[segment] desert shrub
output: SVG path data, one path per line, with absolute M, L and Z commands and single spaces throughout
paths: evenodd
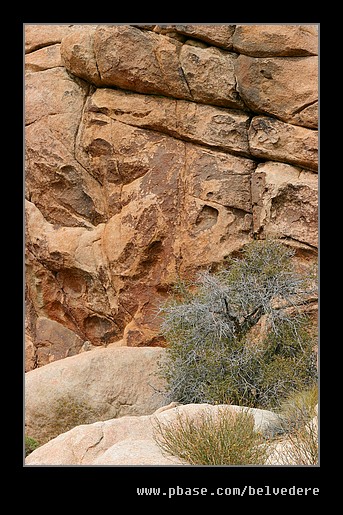
M 264 465 L 268 457 L 268 447 L 259 433 L 254 430 L 254 417 L 247 411 L 233 413 L 224 409 L 215 414 L 206 411 L 197 418 L 192 418 L 188 416 L 179 414 L 176 421 L 163 424 L 159 421 L 156 425 L 154 436 L 159 446 L 165 454 L 178 457 L 193 465 Z
M 270 331 L 262 342 L 259 364 L 259 369 L 256 387 L 256 399 L 260 407 L 276 409 L 282 400 L 287 398 L 291 392 L 317 385 L 317 375 L 316 356 L 314 351 L 315 339 L 312 329 L 312 325 L 309 319 L 303 316 L 298 316 L 278 323 L 277 331 Z
M 309 423 L 308 425 L 304 425 L 289 433 L 286 440 L 289 444 L 287 448 L 283 453 L 282 462 L 286 465 L 317 465 L 319 457 L 318 430 L 314 424 Z
M 314 385 L 307 389 L 299 391 L 295 390 L 284 400 L 280 404 L 278 411 L 282 421 L 282 425 L 285 431 L 289 431 L 307 423 L 316 415 L 316 407 L 318 403 L 318 385 Z
M 195 283 L 187 284 L 179 280 L 174 297 L 161 306 L 162 332 L 168 343 L 165 360 L 161 363 L 160 371 L 167 384 L 166 398 L 184 403 L 227 403 L 266 408 L 272 408 L 292 390 L 305 388 L 317 381 L 317 373 L 314 349 L 316 342 L 309 319 L 301 312 L 300 306 L 306 302 L 308 295 L 315 289 L 308 276 L 296 272 L 292 263 L 293 251 L 275 240 L 253 242 L 245 247 L 242 259 L 230 259 L 228 267 L 214 274 L 203 272 Z M 263 316 L 267 317 L 269 330 L 261 341 L 253 343 L 249 335 L 251 330 Z
M 39 443 L 34 439 L 33 438 L 26 435 L 25 436 L 25 457 L 26 457 L 38 447 L 39 447 Z
M 318 387 L 315 385 L 306 390 L 292 392 L 280 405 L 278 412 L 279 414 L 279 421 L 273 429 L 275 433 L 283 433 L 282 460 L 284 464 L 297 465 L 314 465 L 318 464 L 319 451 L 317 414 L 315 408 L 318 403 Z

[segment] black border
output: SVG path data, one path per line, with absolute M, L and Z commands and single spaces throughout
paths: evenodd
M 317 502 L 323 495 L 326 489 L 324 479 L 329 470 L 323 443 L 323 428 L 320 422 L 321 456 L 320 466 L 316 467 L 86 467 L 33 467 L 23 466 L 22 445 L 23 418 L 20 407 L 23 402 L 22 356 L 20 343 L 23 337 L 23 326 L 16 322 L 18 313 L 23 313 L 23 278 L 20 273 L 24 266 L 23 249 L 24 237 L 23 184 L 18 177 L 23 177 L 23 157 L 17 149 L 13 154 L 18 161 L 16 174 L 9 172 L 9 178 L 11 182 L 11 199 L 14 191 L 19 200 L 15 202 L 18 217 L 14 250 L 10 254 L 10 259 L 14 266 L 12 277 L 19 277 L 19 288 L 15 287 L 15 301 L 19 301 L 13 326 L 19 333 L 10 344 L 19 355 L 11 358 L 11 382 L 19 386 L 19 402 L 14 402 L 12 395 L 8 396 L 12 408 L 15 404 L 15 414 L 19 419 L 15 426 L 18 430 L 19 436 L 11 453 L 11 465 L 15 467 L 17 473 L 23 472 L 25 480 L 34 481 L 34 490 L 39 489 L 39 481 L 50 478 L 52 473 L 62 478 L 65 486 L 80 478 L 85 486 L 85 493 L 91 494 L 90 490 L 102 497 L 105 487 L 104 480 L 109 478 L 111 486 L 109 504 L 118 510 L 118 500 L 139 501 L 139 509 L 146 505 L 154 506 L 156 502 L 167 507 L 178 501 L 220 501 L 225 502 L 228 509 L 236 499 L 231 496 L 215 497 L 194 497 L 176 496 L 169 500 L 165 497 L 137 497 L 136 487 L 158 487 L 166 489 L 177 485 L 181 487 L 205 487 L 211 490 L 219 486 L 225 487 L 229 486 L 242 487 L 249 485 L 256 488 L 267 485 L 278 487 L 319 487 L 320 493 L 319 497 L 311 496 L 255 496 L 247 498 L 253 502 L 276 501 L 281 508 L 290 497 L 297 504 L 305 500 L 307 505 Z M 318 20 L 319 16 L 316 12 L 301 14 L 287 5 L 287 13 L 282 13 L 277 22 L 277 16 L 261 12 L 253 13 L 248 5 L 236 12 L 228 6 L 229 15 L 222 13 L 223 9 L 218 5 L 215 12 L 203 12 L 197 8 L 190 14 L 184 14 L 182 10 L 176 11 L 172 9 L 169 13 L 161 15 L 157 9 L 151 16 L 143 9 L 143 16 L 139 14 L 134 4 L 131 14 L 116 13 L 104 16 L 108 9 L 103 6 L 102 13 L 94 17 L 86 4 L 79 14 L 68 15 L 68 10 L 59 8 L 59 13 L 47 14 L 44 9 L 39 9 L 35 15 L 30 8 L 28 14 L 23 14 L 15 24 L 15 51 L 19 56 L 18 76 L 15 80 L 11 72 L 11 88 L 14 80 L 18 89 L 18 133 L 15 137 L 15 148 L 24 148 L 23 135 L 23 50 L 24 46 L 23 35 L 24 24 L 106 23 L 123 24 L 250 24 L 285 23 L 318 24 L 322 33 L 323 24 Z M 320 365 L 320 394 L 322 411 L 325 370 L 321 348 Z M 96 482 L 91 481 L 89 489 L 84 481 L 91 476 Z M 239 498 L 239 505 L 244 507 L 243 498 Z M 339 447 L 339 432 L 336 443 Z M 165 19 L 173 21 L 152 21 Z

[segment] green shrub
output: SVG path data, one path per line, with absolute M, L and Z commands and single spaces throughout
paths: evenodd
M 317 381 L 317 373 L 314 349 L 316 341 L 310 320 L 299 309 L 306 301 L 308 294 L 315 290 L 308 277 L 295 272 L 291 259 L 294 253 L 282 244 L 272 240 L 253 242 L 245 247 L 242 259 L 233 259 L 228 262 L 228 268 L 214 274 L 202 273 L 195 284 L 178 283 L 175 296 L 161 307 L 162 322 L 162 333 L 168 343 L 165 360 L 161 363 L 160 372 L 167 382 L 166 398 L 170 401 L 178 401 L 182 403 L 227 403 L 264 408 L 273 408 L 292 390 L 306 388 Z M 263 315 L 267 318 L 269 329 L 262 341 L 252 343 L 250 333 L 252 328 L 260 321 Z
M 165 424 L 157 423 L 155 430 L 155 439 L 163 451 L 168 455 L 176 456 L 193 465 L 264 465 L 268 456 L 268 448 L 260 434 L 254 431 L 254 417 L 248 412 L 239 412 L 235 414 L 227 410 L 223 409 L 216 414 L 206 411 L 196 419 L 185 416 L 179 415 L 175 422 Z
M 30 437 L 25 435 L 25 457 L 26 457 L 38 447 L 39 447 L 40 444 L 34 439 Z

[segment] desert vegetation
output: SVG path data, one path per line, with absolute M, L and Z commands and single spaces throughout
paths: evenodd
M 280 412 L 280 427 L 275 429 L 275 434 L 286 434 L 290 444 L 290 461 L 297 460 L 312 464 L 316 462 L 318 453 L 317 434 L 309 429 L 309 414 L 313 415 L 304 392 L 315 391 L 317 383 L 316 348 L 317 336 L 311 320 L 304 309 L 313 297 L 316 289 L 315 273 L 303 272 L 294 266 L 294 250 L 275 240 L 254 241 L 245 247 L 242 257 L 228 260 L 220 271 L 215 273 L 202 272 L 194 282 L 179 281 L 175 287 L 173 296 L 161 308 L 163 334 L 168 343 L 166 357 L 160 366 L 160 373 L 166 379 L 167 389 L 165 393 L 168 400 L 183 403 L 231 404 Z M 215 422 L 205 418 L 199 427 L 187 420 L 178 420 L 177 429 L 163 429 L 168 441 L 163 443 L 163 448 L 172 449 L 182 439 L 182 449 L 188 439 L 187 434 L 193 434 L 194 445 L 198 446 L 201 438 L 208 442 L 208 451 L 217 445 L 222 448 L 220 441 L 221 424 L 231 424 L 234 432 L 240 432 L 239 419 L 234 423 L 227 420 L 220 421 L 216 431 L 208 429 Z M 247 441 L 246 436 L 241 435 L 242 442 Z M 291 455 L 297 449 L 298 456 Z M 301 445 L 308 450 L 301 450 Z
M 26 457 L 37 448 L 39 447 L 39 443 L 33 438 L 29 436 L 25 435 L 25 457 Z
M 311 388 L 293 393 L 285 400 L 281 403 L 278 411 L 279 415 L 279 422 L 278 427 L 274 427 L 275 432 L 283 435 L 284 444 L 282 450 L 282 460 L 285 465 L 290 465 L 294 464 L 301 465 L 317 465 L 319 457 L 318 432 L 318 420 L 317 416 L 318 404 L 318 386 L 314 384 Z
M 312 322 L 302 309 L 315 290 L 313 277 L 296 272 L 291 259 L 295 252 L 276 241 L 255 241 L 245 247 L 242 259 L 231 259 L 225 268 L 214 274 L 202 272 L 195 283 L 178 282 L 174 297 L 161 307 L 163 334 L 168 342 L 167 357 L 161 365 L 161 374 L 166 378 L 168 386 L 166 393 L 170 400 L 186 403 L 199 402 L 236 404 L 260 408 L 274 408 L 292 391 L 309 387 L 317 381 L 317 373 L 315 349 L 316 337 Z M 255 336 L 257 326 L 259 335 Z
M 178 457 L 193 465 L 258 465 L 265 464 L 269 453 L 269 449 L 260 433 L 254 430 L 254 417 L 247 411 L 233 413 L 222 408 L 217 415 L 205 410 L 198 420 L 189 417 L 179 415 L 174 423 L 166 424 L 157 424 L 155 430 L 155 438 L 165 453 Z

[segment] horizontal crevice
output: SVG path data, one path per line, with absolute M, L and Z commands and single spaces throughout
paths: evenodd
M 160 130 L 149 127 L 142 125 L 137 125 L 116 119 L 107 114 L 109 118 L 130 127 L 141 129 L 145 131 L 150 131 L 158 134 L 165 135 L 186 143 L 190 143 L 196 146 L 210 150 L 212 150 L 231 155 L 238 157 L 244 157 L 254 161 L 256 161 L 255 157 L 248 152 L 244 151 L 229 150 L 218 145 L 213 145 L 203 142 L 198 139 L 194 139 L 185 135 L 178 135 L 172 130 Z
M 309 250 L 317 252 L 318 251 L 318 247 L 305 242 L 300 240 L 293 237 L 287 236 L 279 236 L 278 239 L 291 242 L 295 242 L 296 243 L 304 246 Z
M 307 103 L 294 110 L 291 114 L 293 115 L 298 114 L 304 110 L 312 105 L 316 104 L 318 101 L 318 99 L 314 99 L 316 100 Z M 313 130 L 315 130 L 314 128 Z
M 49 42 L 51 43 L 38 44 L 26 51 L 25 49 L 25 55 L 28 55 L 38 50 L 48 47 L 53 46 L 57 44 L 61 44 L 61 40 L 57 40 L 59 41 Z

